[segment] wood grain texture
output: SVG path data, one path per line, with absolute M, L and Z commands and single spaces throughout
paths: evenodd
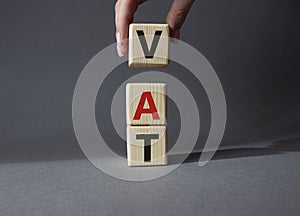
M 129 67 L 140 67 L 145 68 L 154 67 L 164 67 L 168 64 L 169 60 L 169 28 L 168 24 L 142 24 L 132 23 L 129 28 L 129 53 L 128 58 L 129 56 L 128 63 Z M 149 50 L 150 50 L 153 40 L 156 31 L 161 31 L 161 35 L 157 46 L 153 58 L 146 58 L 143 50 L 141 44 L 139 37 L 137 33 L 138 30 L 143 31 Z
M 141 125 L 145 126 L 149 125 L 166 125 L 166 119 L 167 115 L 166 108 L 166 103 L 167 85 L 164 83 L 128 83 L 126 86 L 126 117 L 127 125 Z M 141 99 L 141 97 L 144 92 L 150 92 L 154 102 L 157 112 L 159 119 L 154 119 L 152 114 L 145 113 L 140 116 L 140 119 L 134 119 L 137 109 Z M 144 106 L 146 108 L 148 102 L 147 100 Z
M 168 161 L 167 160 L 167 145 L 166 126 L 127 126 L 127 156 L 128 166 L 147 166 L 162 165 L 166 165 Z M 157 135 L 157 139 L 151 139 L 151 145 L 147 147 L 150 148 L 150 160 L 145 159 L 145 140 L 141 139 L 137 139 L 137 135 Z

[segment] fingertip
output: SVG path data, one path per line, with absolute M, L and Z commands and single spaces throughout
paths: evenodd
M 170 36 L 171 38 L 171 42 L 175 43 L 173 44 L 178 44 L 179 39 L 180 35 L 180 30 L 175 30 L 175 32 L 174 30 Z
M 180 30 L 178 29 L 174 31 L 173 36 L 175 39 L 179 40 L 180 36 Z
M 116 32 L 116 36 L 117 46 L 116 45 L 118 55 L 119 57 L 123 57 L 127 52 L 128 54 L 128 39 L 123 39 L 124 37 L 122 39 L 122 34 L 120 32 Z

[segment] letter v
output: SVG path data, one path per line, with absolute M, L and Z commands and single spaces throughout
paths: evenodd
M 146 59 L 153 59 L 156 49 L 158 45 L 159 40 L 162 33 L 162 31 L 155 31 L 155 33 L 151 46 L 150 51 L 149 49 L 145 38 L 144 31 L 142 30 L 136 30 L 137 34 L 138 34 L 140 43 L 141 45 Z

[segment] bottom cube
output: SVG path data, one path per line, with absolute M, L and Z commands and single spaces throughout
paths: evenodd
M 167 165 L 167 145 L 166 130 L 166 126 L 127 126 L 127 154 L 128 166 L 146 166 L 163 165 Z

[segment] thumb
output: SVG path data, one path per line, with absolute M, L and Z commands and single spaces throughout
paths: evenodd
M 177 39 L 179 39 L 180 33 L 180 29 L 193 3 L 193 0 L 174 0 L 167 15 L 166 19 L 166 23 L 169 24 L 170 28 L 170 37 Z

